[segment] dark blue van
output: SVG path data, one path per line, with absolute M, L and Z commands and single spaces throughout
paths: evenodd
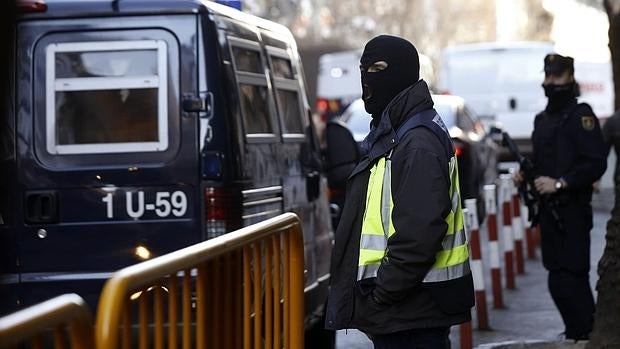
M 312 126 L 301 64 L 293 37 L 288 28 L 209 1 L 110 0 L 21 2 L 27 12 L 18 17 L 16 42 L 12 54 L 8 108 L 0 118 L 0 203 L 1 313 L 7 313 L 65 292 L 77 292 L 94 306 L 103 283 L 117 269 L 215 237 L 290 210 L 298 214 L 304 225 L 307 328 L 322 327 L 319 321 L 326 298 L 333 235 L 316 134 Z

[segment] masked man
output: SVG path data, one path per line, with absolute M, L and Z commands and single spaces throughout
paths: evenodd
M 573 58 L 550 53 L 544 60 L 545 79 L 542 86 L 548 99 L 547 108 L 536 116 L 532 137 L 534 165 L 538 176 L 535 181 L 536 190 L 542 195 L 539 218 L 543 264 L 549 272 L 548 281 L 549 291 L 565 323 L 565 338 L 574 340 L 587 339 L 593 324 L 594 302 L 589 282 L 590 254 L 590 231 L 593 225 L 591 204 L 592 185 L 606 170 L 606 151 L 598 121 L 589 105 L 577 103 L 578 87 L 574 79 Z
M 368 334 L 376 348 L 449 348 L 449 326 L 470 320 L 470 309 L 474 304 L 473 288 L 459 192 L 458 168 L 452 143 L 443 121 L 434 109 L 427 84 L 419 78 L 419 58 L 415 47 L 408 41 L 398 37 L 383 35 L 374 38 L 366 44 L 360 63 L 363 97 L 366 111 L 372 115 L 371 129 L 362 146 L 364 155 L 348 178 L 345 204 L 337 230 L 331 272 L 331 285 L 325 326 L 330 329 L 356 328 Z

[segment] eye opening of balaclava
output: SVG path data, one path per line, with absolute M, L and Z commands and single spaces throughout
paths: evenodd
M 374 118 L 378 118 L 389 103 L 396 95 L 419 80 L 419 57 L 416 49 L 413 44 L 403 38 L 386 35 L 380 35 L 370 40 L 366 45 L 360 61 L 362 93 L 366 111 Z

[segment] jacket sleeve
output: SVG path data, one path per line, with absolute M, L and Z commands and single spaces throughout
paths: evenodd
M 603 140 L 599 123 L 597 118 L 591 111 L 576 118 L 573 122 L 579 124 L 574 126 L 577 130 L 577 135 L 576 139 L 577 145 L 577 154 L 576 165 L 566 174 L 562 176 L 568 184 L 568 188 L 581 188 L 585 186 L 589 186 L 604 174 L 606 167 L 606 160 L 607 148 Z M 589 126 L 588 120 L 592 120 L 593 125 Z M 593 118 L 584 121 L 583 118 Z
M 447 159 L 427 149 L 411 147 L 399 159 L 395 152 L 392 162 L 392 197 L 393 203 L 392 220 L 395 232 L 388 240 L 387 253 L 378 270 L 373 297 L 378 303 L 391 304 L 406 298 L 415 287 L 419 286 L 435 261 L 435 255 L 441 248 L 441 243 L 447 231 L 447 224 L 444 219 L 450 211 L 449 184 Z M 436 139 L 429 140 L 439 143 Z

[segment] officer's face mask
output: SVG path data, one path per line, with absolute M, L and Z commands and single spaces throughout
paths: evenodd
M 360 61 L 362 93 L 366 111 L 374 118 L 379 118 L 384 109 L 398 93 L 418 81 L 419 77 L 419 59 L 416 48 L 409 42 L 399 37 L 382 35 L 371 39 L 366 45 Z
M 559 84 L 543 84 L 542 86 L 548 99 L 548 110 L 555 110 L 560 108 L 573 99 L 579 95 L 579 91 L 578 86 L 574 80 L 570 82 L 565 84 L 557 85 Z

